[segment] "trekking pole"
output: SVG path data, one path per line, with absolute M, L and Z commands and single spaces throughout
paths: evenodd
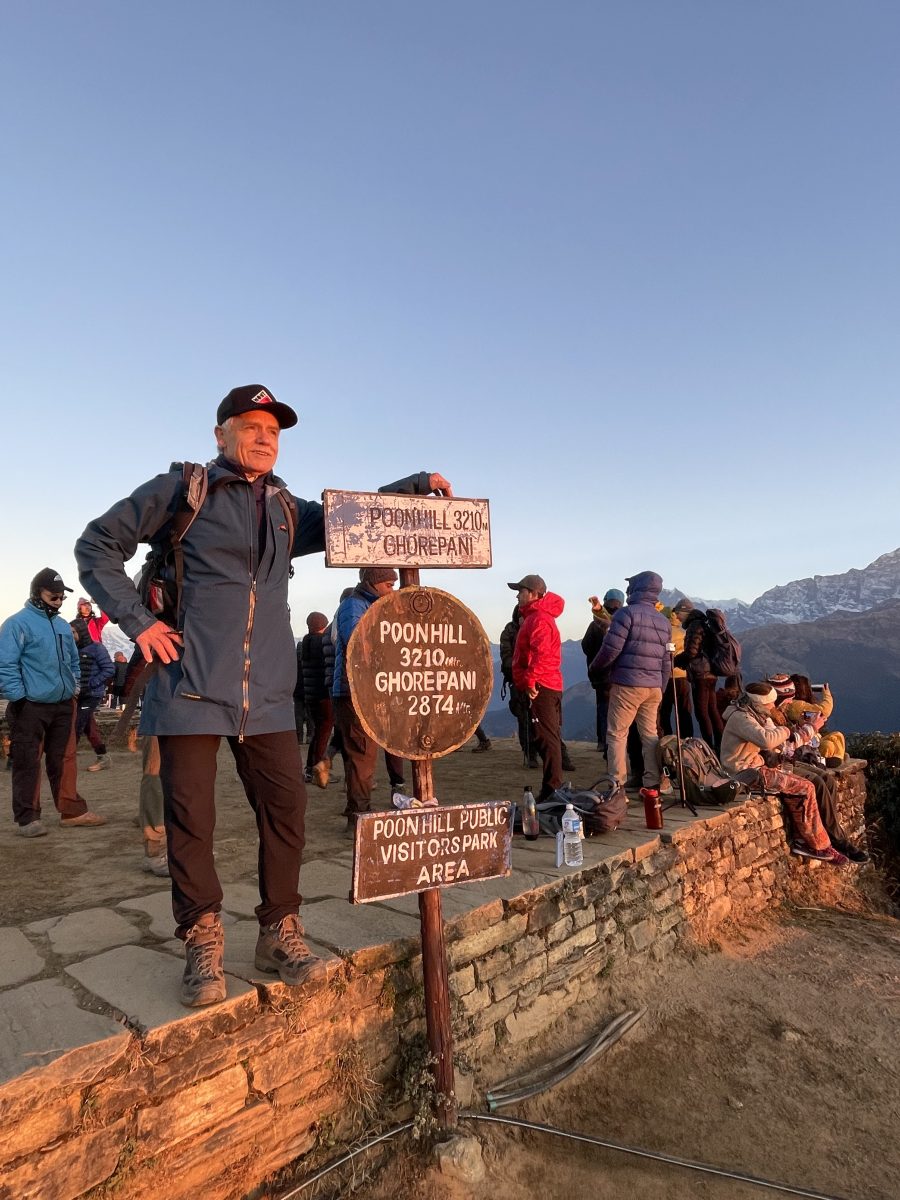
M 671 668 L 671 683 L 673 691 L 673 708 L 675 728 L 678 778 L 681 806 L 689 808 L 694 817 L 699 815 L 696 808 L 687 800 L 684 777 L 678 696 L 674 673 L 674 665 L 675 645 L 671 641 L 666 647 L 669 653 Z M 663 810 L 670 808 L 676 803 L 673 799 L 662 805 Z

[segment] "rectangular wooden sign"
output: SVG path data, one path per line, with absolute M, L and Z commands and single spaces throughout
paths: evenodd
M 382 566 L 416 568 L 487 568 L 492 564 L 488 500 L 327 490 L 323 494 L 327 566 Z
M 350 898 L 354 904 L 391 898 L 432 888 L 509 875 L 511 870 L 511 804 L 496 801 L 457 806 L 426 807 L 361 814 L 357 819 L 352 892 Z

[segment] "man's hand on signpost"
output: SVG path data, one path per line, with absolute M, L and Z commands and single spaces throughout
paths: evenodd
M 164 663 L 169 663 L 179 660 L 179 650 L 183 645 L 183 639 L 181 635 L 163 622 L 158 621 L 136 637 L 136 643 L 140 649 L 146 662 L 151 662 L 155 657 Z
M 429 485 L 432 492 L 445 497 L 452 498 L 453 494 L 452 487 L 449 481 L 444 478 L 440 473 L 432 473 L 429 477 Z

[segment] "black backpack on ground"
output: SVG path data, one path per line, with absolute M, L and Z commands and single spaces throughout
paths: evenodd
M 621 789 L 612 797 L 593 789 L 576 789 L 566 785 L 556 790 L 551 797 L 536 804 L 536 808 L 541 832 L 553 836 L 562 829 L 562 817 L 567 805 L 571 803 L 576 813 L 580 816 L 586 838 L 614 831 L 624 820 L 626 813 L 626 796 Z M 521 832 L 521 810 L 515 805 L 513 828 L 517 832 Z
M 704 651 L 708 659 L 712 674 L 721 678 L 736 677 L 740 681 L 741 669 L 741 646 L 727 627 L 724 614 L 719 609 L 709 609 L 706 614 L 706 625 L 704 635 Z
M 706 742 L 699 738 L 687 737 L 681 741 L 686 803 L 695 806 L 721 806 L 733 803 L 741 791 L 741 786 L 728 776 L 716 755 Z M 677 739 L 674 735 L 667 735 L 660 739 L 658 747 L 659 765 L 677 785 L 678 779 Z
M 183 490 L 182 505 L 156 536 L 159 540 L 152 541 L 136 585 L 138 593 L 145 607 L 158 619 L 175 629 L 179 629 L 179 623 L 183 585 L 183 558 L 182 541 L 202 508 L 209 491 L 208 470 L 206 466 L 189 462 L 171 464 L 173 470 L 181 466 Z M 278 497 L 284 512 L 289 538 L 288 544 L 292 547 L 297 518 L 294 500 L 283 490 L 279 490 Z

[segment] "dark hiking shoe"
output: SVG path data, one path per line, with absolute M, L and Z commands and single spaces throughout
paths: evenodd
M 278 974 L 283 983 L 294 986 L 322 979 L 326 973 L 326 963 L 313 954 L 303 939 L 303 927 L 297 914 L 288 914 L 273 926 L 261 927 L 255 953 L 255 967 L 259 970 Z
M 472 749 L 472 753 L 482 753 L 492 750 L 492 744 L 490 739 L 480 742 L 479 742 L 477 746 Z
M 841 867 L 849 866 L 850 862 L 848 857 L 831 846 L 824 854 L 824 858 L 822 860 L 834 866 Z
M 799 857 L 803 857 L 841 867 L 849 865 L 849 858 L 831 846 L 822 850 L 817 850 L 809 846 L 804 842 L 798 839 L 791 847 L 791 853 Z
M 848 842 L 844 842 L 832 841 L 833 847 L 848 858 L 853 864 L 861 864 L 870 861 L 869 856 L 866 851 Z
M 563 770 L 567 772 L 574 772 L 576 769 L 575 765 L 570 756 L 566 755 L 562 759 L 561 765 Z
M 540 761 L 536 756 L 532 755 L 533 756 L 526 757 L 523 764 L 527 769 L 539 769 L 542 765 Z
M 186 963 L 181 986 L 181 1003 L 188 1007 L 199 1007 L 223 1001 L 226 997 L 226 984 L 224 974 L 224 930 L 217 913 L 209 913 L 202 916 L 187 932 L 185 939 L 185 949 Z

